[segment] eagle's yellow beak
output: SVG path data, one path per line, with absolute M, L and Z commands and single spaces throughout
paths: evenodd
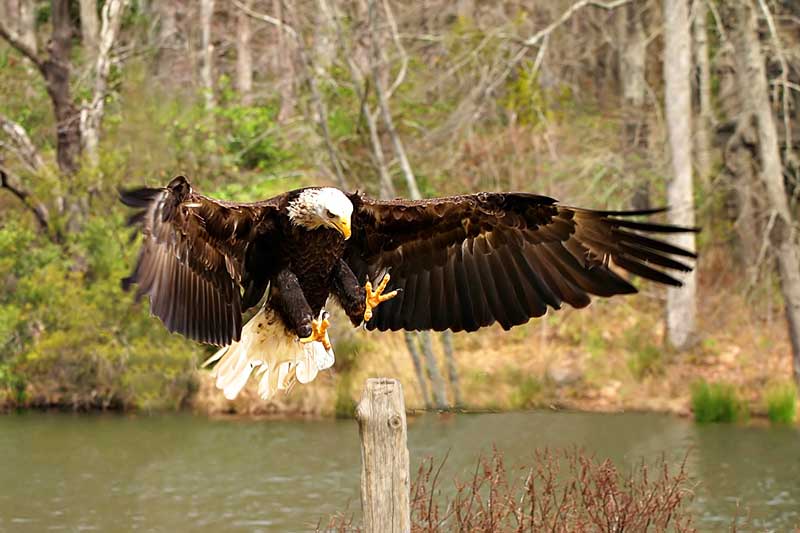
M 341 217 L 334 222 L 337 228 L 342 234 L 345 240 L 349 239 L 351 235 L 351 231 L 350 218 L 348 217 Z

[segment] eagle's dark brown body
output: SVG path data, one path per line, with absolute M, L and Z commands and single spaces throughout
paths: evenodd
M 270 286 L 270 305 L 279 313 L 288 329 L 304 339 L 310 332 L 310 324 L 331 295 L 337 299 L 355 325 L 363 321 L 366 291 L 361 284 L 391 272 L 392 287 L 403 291 L 376 309 L 367 329 L 472 331 L 496 322 L 507 329 L 567 303 L 576 308 L 588 305 L 591 295 L 607 296 L 637 292 L 631 282 L 619 275 L 620 269 L 664 285 L 681 285 L 672 273 L 689 271 L 695 254 L 662 240 L 663 235 L 697 230 L 637 220 L 662 211 L 597 211 L 560 205 L 552 198 L 526 193 L 482 193 L 416 201 L 399 200 L 382 201 L 329 188 L 310 188 L 291 191 L 265 201 L 247 204 L 217 201 L 194 192 L 186 179 L 178 176 L 166 188 L 126 191 L 121 198 L 127 205 L 142 209 L 130 219 L 143 225 L 144 242 L 135 271 L 125 284 L 138 283 L 138 295 L 150 295 L 151 309 L 171 329 L 203 342 L 226 345 L 241 338 L 242 311 L 257 304 Z M 339 226 L 330 224 L 336 214 Z
M 275 270 L 270 277 L 270 303 L 277 310 L 289 327 L 301 337 L 307 337 L 311 333 L 309 317 L 317 317 L 328 299 L 332 291 L 354 323 L 358 325 L 364 312 L 364 290 L 357 282 L 351 270 L 342 271 L 346 266 L 342 260 L 345 249 L 345 241 L 341 234 L 324 228 L 318 228 L 310 231 L 297 226 L 285 219 L 280 221 L 283 238 L 278 245 L 279 252 L 275 258 L 277 263 L 269 266 Z

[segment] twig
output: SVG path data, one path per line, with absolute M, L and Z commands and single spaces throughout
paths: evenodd
M 764 230 L 762 242 L 759 252 L 752 271 L 749 287 L 755 286 L 757 280 L 761 265 L 766 255 L 770 242 L 770 235 L 775 224 L 778 214 L 777 210 L 772 210 L 769 220 Z
M 238 0 L 232 0 L 232 3 L 239 9 L 251 17 L 273 25 L 285 32 L 295 39 L 299 39 L 298 32 L 284 22 L 276 18 L 269 15 L 257 12 L 253 10 Z
M 554 30 L 568 20 L 578 11 L 588 6 L 597 7 L 608 10 L 613 10 L 634 0 L 617 0 L 606 2 L 595 0 L 580 0 L 564 11 L 559 18 L 523 42 L 523 46 L 536 46 L 538 42 L 548 36 Z

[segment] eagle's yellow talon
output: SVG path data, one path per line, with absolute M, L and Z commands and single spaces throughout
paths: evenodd
M 331 343 L 326 330 L 331 326 L 326 314 L 321 320 L 313 319 L 311 323 L 312 330 L 312 334 L 308 337 L 300 339 L 300 342 L 305 344 L 317 341 L 322 343 L 326 350 L 331 350 Z
M 364 315 L 364 321 L 367 322 L 373 317 L 373 309 L 380 304 L 393 298 L 397 295 L 398 291 L 396 290 L 383 294 L 383 292 L 391 277 L 387 272 L 373 292 L 371 281 L 367 281 L 365 285 L 366 295 L 366 309 Z

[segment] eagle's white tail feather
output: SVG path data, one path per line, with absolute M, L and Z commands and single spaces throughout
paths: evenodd
M 204 367 L 218 360 L 213 372 L 216 378 L 216 387 L 222 390 L 226 398 L 230 400 L 235 399 L 244 387 L 254 371 L 259 378 L 258 393 L 262 399 L 268 399 L 277 391 L 290 389 L 295 380 L 303 384 L 313 381 L 320 370 L 325 370 L 333 365 L 335 358 L 332 350 L 328 350 L 319 342 L 299 343 L 297 337 L 286 329 L 283 323 L 272 308 L 265 306 L 243 327 L 241 340 L 221 349 L 203 363 Z

